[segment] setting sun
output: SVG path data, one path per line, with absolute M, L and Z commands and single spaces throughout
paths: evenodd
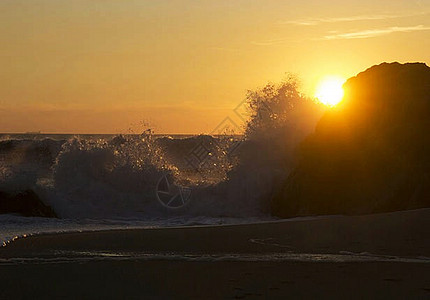
M 343 78 L 337 77 L 329 77 L 322 80 L 318 86 L 316 90 L 315 97 L 322 103 L 328 106 L 334 106 L 338 104 L 342 100 L 344 93 L 342 86 L 345 81 Z

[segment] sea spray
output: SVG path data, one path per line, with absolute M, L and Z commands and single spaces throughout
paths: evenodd
M 82 219 L 134 219 L 169 218 L 173 216 L 206 217 L 252 217 L 270 214 L 270 197 L 289 173 L 295 162 L 295 149 L 302 139 L 311 132 L 322 111 L 322 107 L 298 92 L 298 82 L 292 77 L 279 84 L 269 84 L 262 88 L 248 93 L 243 103 L 250 116 L 245 125 L 245 135 L 239 135 L 226 132 L 214 136 L 202 135 L 182 138 L 156 137 L 150 129 L 141 134 L 111 136 L 73 137 L 66 140 L 60 139 L 28 140 L 16 139 L 0 141 L 0 151 L 2 155 L 0 185 L 23 189 L 33 189 L 61 218 Z M 187 187 L 191 192 L 191 202 L 183 209 L 169 211 L 157 201 L 157 185 L 166 174 L 175 184 Z
M 296 147 L 308 134 L 312 132 L 317 121 L 326 108 L 300 93 L 298 89 L 299 84 L 296 78 L 290 77 L 279 84 L 268 84 L 260 89 L 248 92 L 245 102 L 250 117 L 246 123 L 244 140 L 237 152 L 237 162 L 227 175 L 227 180 L 205 189 L 198 190 L 193 194 L 198 200 L 189 208 L 189 213 L 196 215 L 206 213 L 213 215 L 246 217 L 270 214 L 270 202 L 271 196 L 288 175 L 295 163 Z

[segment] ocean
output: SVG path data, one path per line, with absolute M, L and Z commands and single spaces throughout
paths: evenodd
M 210 134 L 190 135 L 156 135 L 150 128 L 139 134 L 106 135 L 100 134 L 43 134 L 39 132 L 30 132 L 23 134 L 0 134 L 0 213 L 0 241 L 5 244 L 17 237 L 27 235 L 58 232 L 201 225 L 215 225 L 240 224 L 270 221 L 275 219 L 271 214 L 271 201 L 276 193 L 285 183 L 297 160 L 297 146 L 313 131 L 325 108 L 296 91 L 297 83 L 293 80 L 276 85 L 269 85 L 260 91 L 250 93 L 240 106 L 247 112 L 233 111 L 243 124 L 239 126 L 227 116 Z M 240 127 L 244 135 L 237 135 Z
M 0 192 L 12 195 L 31 190 L 47 206 L 55 212 L 57 218 L 48 218 L 41 216 L 23 216 L 14 211 L 0 215 L 0 243 L 4 245 L 19 237 L 47 233 L 91 231 L 120 229 L 202 225 L 252 223 L 273 220 L 268 211 L 268 199 L 275 177 L 279 176 L 280 170 L 272 169 L 273 162 L 257 161 L 258 155 L 249 159 L 254 163 L 239 162 L 238 158 L 245 149 L 253 147 L 239 135 L 224 136 L 194 135 L 155 135 L 147 132 L 140 135 L 87 135 L 30 133 L 26 134 L 0 134 Z

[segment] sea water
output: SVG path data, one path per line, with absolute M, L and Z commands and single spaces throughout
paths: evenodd
M 242 136 L 176 136 L 143 134 L 139 135 L 86 135 L 2 134 L 0 138 L 0 191 L 12 194 L 28 190 L 34 191 L 43 203 L 53 209 L 58 218 L 24 217 L 17 214 L 0 214 L 0 243 L 4 245 L 18 237 L 47 233 L 51 233 L 180 226 L 254 223 L 274 219 L 268 214 L 267 205 L 260 199 L 267 198 L 275 172 L 260 168 L 260 174 L 253 173 L 254 168 L 246 169 L 237 166 L 237 153 L 229 152 L 229 148 L 238 149 L 237 143 L 241 142 Z M 167 175 L 172 185 L 188 190 L 185 201 L 171 207 L 165 205 L 157 196 L 161 188 L 160 183 Z

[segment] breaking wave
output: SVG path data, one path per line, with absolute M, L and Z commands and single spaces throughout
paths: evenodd
M 297 145 L 314 127 L 322 112 L 322 107 L 298 93 L 296 80 L 290 79 L 278 85 L 270 84 L 259 90 L 248 92 L 245 104 L 250 117 L 242 136 L 227 131 L 215 136 L 203 135 L 184 137 L 156 136 L 149 130 L 142 134 L 109 136 L 41 136 L 37 139 L 19 138 L 12 135 L 0 138 L 0 191 L 13 193 L 25 190 L 33 190 L 45 204 L 51 207 L 60 218 L 75 219 L 125 219 L 129 218 L 142 219 L 167 216 L 248 217 L 264 216 L 269 214 L 271 195 L 281 181 L 285 179 L 294 164 L 294 153 Z M 173 197 L 172 186 L 176 188 L 177 199 L 160 200 L 159 192 Z M 168 206 L 176 201 L 183 201 L 176 205 Z M 167 183 L 162 182 L 164 177 Z

